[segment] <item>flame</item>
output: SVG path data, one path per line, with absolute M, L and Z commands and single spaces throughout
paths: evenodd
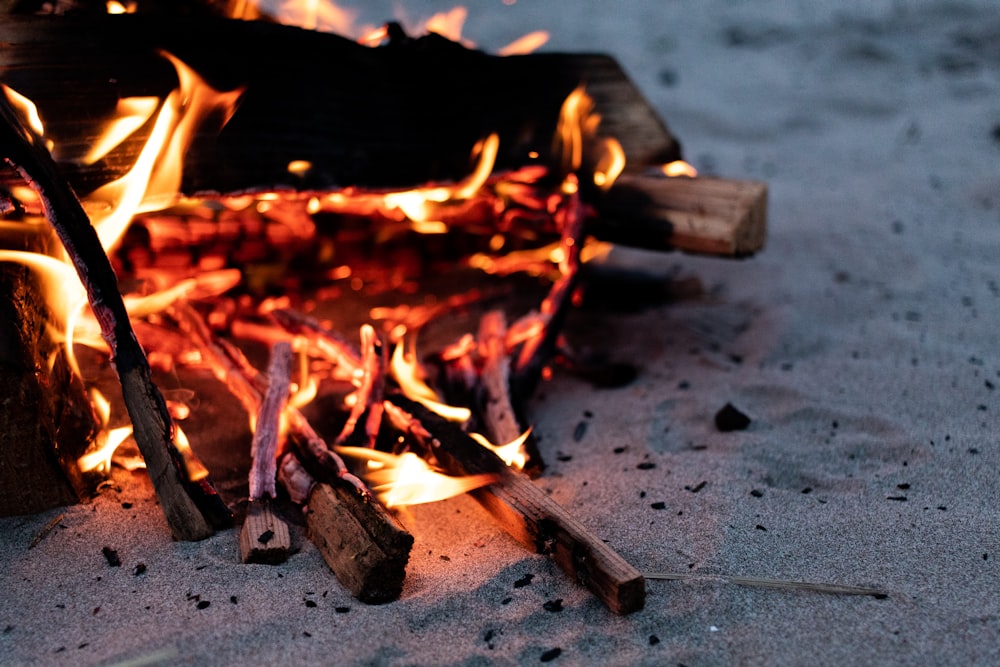
M 171 54 L 164 52 L 164 56 L 174 65 L 178 75 L 179 87 L 170 93 L 162 105 L 150 136 L 131 170 L 124 176 L 98 189 L 87 198 L 88 212 L 106 250 L 113 248 L 124 233 L 133 216 L 139 213 L 162 209 L 176 201 L 180 188 L 184 156 L 198 127 L 212 114 L 221 113 L 224 123 L 230 118 L 243 91 L 239 89 L 222 93 L 211 88 L 190 68 Z M 119 123 L 111 123 L 105 131 L 106 143 L 114 141 L 113 133 L 120 132 Z
M 188 476 L 191 481 L 198 481 L 204 479 L 208 476 L 209 472 L 202 462 L 199 460 L 192 450 L 188 438 L 180 426 L 175 425 L 174 434 L 174 444 L 183 459 Z
M 556 133 L 556 138 L 561 148 L 563 167 L 569 171 L 574 171 L 582 167 L 583 155 L 584 132 L 587 118 L 591 116 L 593 109 L 592 99 L 586 94 L 583 86 L 579 86 L 570 93 L 564 101 L 561 108 Z
M 106 12 L 109 14 L 119 14 L 134 13 L 136 10 L 136 2 L 130 2 L 124 3 L 117 0 L 107 0 L 106 5 Z
M 91 402 L 98 417 L 101 428 L 95 442 L 87 453 L 77 459 L 77 464 L 81 472 L 87 472 L 94 471 L 104 473 L 110 472 L 111 460 L 113 455 L 120 445 L 125 442 L 132 433 L 132 427 L 128 426 L 107 430 L 107 426 L 110 420 L 111 410 L 110 402 L 98 389 L 94 388 L 90 391 Z
M 0 83 L 0 86 L 8 100 L 15 110 L 19 111 L 33 132 L 40 137 L 44 137 L 44 127 L 36 105 L 32 101 L 6 85 Z M 45 141 L 46 146 L 50 152 L 53 148 L 53 143 L 50 141 Z M 31 136 L 27 138 L 31 141 Z
M 321 0 L 286 0 L 277 10 L 276 17 L 281 23 L 298 26 L 306 29 L 350 35 L 356 30 L 355 23 L 358 11 L 341 8 L 334 3 Z
M 41 288 L 49 308 L 50 323 L 52 327 L 49 332 L 53 340 L 64 344 L 67 361 L 74 375 L 81 375 L 73 349 L 74 336 L 82 313 L 87 304 L 87 295 L 72 266 L 55 258 L 36 253 L 0 249 L 0 262 L 8 262 L 19 263 L 32 269 L 39 278 Z
M 172 56 L 165 54 L 177 69 L 180 85 L 162 104 L 149 137 L 134 166 L 124 177 L 95 191 L 84 203 L 106 251 L 121 237 L 135 213 L 157 209 L 174 200 L 179 190 L 183 157 L 198 125 L 211 114 L 220 113 L 228 121 L 242 90 L 220 93 L 210 88 L 188 67 Z M 105 347 L 92 314 L 84 316 L 87 295 L 67 257 L 57 258 L 42 254 L 0 249 L 0 261 L 14 261 L 29 267 L 38 274 L 49 309 L 51 337 L 65 345 L 67 361 L 73 373 L 83 377 L 72 348 L 75 341 Z M 91 162 L 100 159 L 150 118 L 157 102 L 149 98 L 133 98 L 119 103 L 120 118 L 108 124 L 103 135 L 83 160 Z M 177 298 L 199 292 L 220 293 L 239 281 L 239 276 L 219 272 L 186 281 L 152 296 L 128 299 L 132 314 L 158 311 Z M 101 418 L 101 428 L 93 449 L 78 460 L 80 470 L 107 470 L 113 453 L 129 436 L 132 427 L 107 429 L 110 416 L 107 401 L 97 392 L 91 398 Z M 3 92 L 25 118 L 32 131 L 43 137 L 44 129 L 37 108 L 23 96 L 3 85 Z M 191 451 L 185 435 L 179 427 L 175 434 L 175 444 L 183 457 L 192 481 L 204 478 L 208 473 Z
M 424 187 L 405 191 L 388 193 L 382 196 L 382 207 L 386 212 L 399 211 L 412 223 L 412 228 L 419 233 L 443 233 L 447 231 L 447 226 L 439 220 L 434 220 L 438 206 L 470 199 L 480 190 L 492 171 L 499 148 L 499 136 L 494 133 L 478 143 L 473 150 L 473 155 L 478 154 L 476 165 L 471 174 L 453 186 Z M 328 203 L 334 204 L 326 210 L 336 210 L 335 202 L 342 200 L 327 197 Z
M 402 344 L 396 344 L 390 363 L 390 372 L 400 387 L 405 396 L 422 404 L 426 407 L 448 420 L 461 423 L 467 422 L 471 417 L 471 411 L 466 408 L 448 405 L 442 402 L 436 392 L 427 385 L 421 377 L 421 369 L 414 355 L 406 355 Z
M 368 462 L 368 470 L 362 475 L 387 507 L 394 507 L 429 503 L 453 497 L 496 481 L 496 475 L 483 474 L 461 477 L 453 477 L 434 470 L 423 459 L 411 452 L 396 455 L 366 448 L 350 447 L 337 447 L 337 452 L 342 455 Z
M 532 53 L 548 42 L 550 36 L 548 32 L 539 30 L 528 33 L 501 48 L 497 51 L 498 55 L 503 56 L 520 55 Z
M 624 169 L 626 162 L 625 153 L 619 141 L 613 138 L 605 138 L 603 144 L 603 150 L 593 177 L 594 183 L 603 190 L 608 190 Z
M 516 439 L 504 445 L 493 445 L 484 435 L 477 433 L 470 433 L 470 436 L 481 445 L 491 451 L 504 461 L 508 466 L 513 467 L 519 470 L 523 470 L 527 462 L 527 455 L 524 446 L 531 432 L 530 428 Z
M 90 165 L 101 159 L 144 124 L 154 113 L 160 101 L 155 97 L 132 97 L 119 100 L 116 109 L 116 117 L 108 124 L 103 133 L 93 144 L 90 150 L 80 161 L 83 165 Z
M 698 176 L 698 171 L 690 164 L 682 160 L 677 160 L 672 162 L 664 164 L 660 169 L 663 174 L 669 177 L 687 177 L 694 178 Z
M 419 32 L 435 33 L 453 41 L 459 42 L 462 41 L 462 30 L 468 15 L 468 11 L 465 7 L 457 6 L 446 12 L 436 13 L 424 23 L 423 30 L 416 31 Z

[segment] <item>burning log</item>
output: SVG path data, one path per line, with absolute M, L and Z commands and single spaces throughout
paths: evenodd
M 645 599 L 644 577 L 525 477 L 507 466 L 502 460 L 462 431 L 460 427 L 438 416 L 417 403 L 399 395 L 387 397 L 386 413 L 396 427 L 408 435 L 445 470 L 457 475 L 490 474 L 497 476 L 500 481 L 470 492 L 501 524 L 505 530 L 532 551 L 552 557 L 561 568 L 577 581 L 587 586 L 615 613 L 624 614 L 641 609 Z
M 584 199 L 596 206 L 599 218 L 588 221 L 587 233 L 601 239 L 653 249 L 677 248 L 696 253 L 747 256 L 763 247 L 766 192 L 760 185 L 715 179 L 667 179 L 643 175 L 648 166 L 680 158 L 679 144 L 613 59 L 589 54 L 539 54 L 499 57 L 471 50 L 434 34 L 413 40 L 401 35 L 384 47 L 370 48 L 340 37 L 272 24 L 205 18 L 195 22 L 168 16 L 13 17 L 0 62 L 8 83 L 37 102 L 59 147 L 68 179 L 82 193 L 111 181 L 132 164 L 149 131 L 141 128 L 105 158 L 87 165 L 81 162 L 119 99 L 154 92 L 163 96 L 175 83 L 160 50 L 175 54 L 206 78 L 227 88 L 246 87 L 238 112 L 220 133 L 199 132 L 185 159 L 183 192 L 301 191 L 304 201 L 321 194 L 352 188 L 352 199 L 369 191 L 460 179 L 466 175 L 472 146 L 492 133 L 498 137 L 497 173 L 531 165 L 552 170 L 558 180 L 561 156 L 552 141 L 564 99 L 584 81 L 605 135 L 617 138 L 627 158 L 624 175 L 605 194 L 581 183 Z M 468 221 L 496 215 L 496 197 L 479 197 L 434 213 L 448 224 L 453 217 Z M 340 63 L 334 83 L 324 86 L 330 62 Z M 591 171 L 597 156 L 583 154 L 583 171 Z M 306 172 L 287 169 L 293 161 L 310 166 Z M 356 203 L 347 210 L 371 216 Z M 492 223 L 510 224 L 516 212 Z
M 268 387 L 258 410 L 251 451 L 253 459 L 250 476 L 250 501 L 245 521 L 240 534 L 240 547 L 243 563 L 266 563 L 273 564 L 284 562 L 292 550 L 288 524 L 274 513 L 271 502 L 276 496 L 275 485 L 278 448 L 281 431 L 280 425 L 288 396 L 292 358 L 291 344 L 280 342 L 273 346 L 271 359 L 268 366 Z
M 62 354 L 56 354 L 56 362 L 51 372 L 46 370 L 50 344 L 46 339 L 44 303 L 27 268 L 0 264 L 0 418 L 0 516 L 36 513 L 56 506 L 75 503 L 94 489 L 82 479 L 77 462 L 95 435 L 97 422 L 81 382 L 70 373 Z
M 140 95 L 164 95 L 177 84 L 171 69 L 159 54 L 162 49 L 178 57 L 219 88 L 247 88 L 239 110 L 219 136 L 198 135 L 186 159 L 184 192 L 231 192 L 257 188 L 404 187 L 431 181 L 460 180 L 466 173 L 472 145 L 494 132 L 501 143 L 496 165 L 499 170 L 521 167 L 535 150 L 539 164 L 558 164 L 552 143 L 560 108 L 568 94 L 584 81 L 596 102 L 604 131 L 616 138 L 635 167 L 679 159 L 679 144 L 612 57 L 590 54 L 539 54 L 499 57 L 472 50 L 434 34 L 412 40 L 397 30 L 388 46 L 371 48 L 338 36 L 262 22 L 163 16 L 119 15 L 74 17 L 6 17 L 0 63 L 7 84 L 36 102 L 67 163 L 87 153 L 118 99 Z M 147 136 L 138 131 L 105 160 L 72 169 L 69 180 L 84 193 L 117 177 L 133 162 Z M 304 177 L 287 171 L 293 160 L 306 160 L 313 166 Z
M 133 424 L 133 433 L 147 466 L 149 475 L 174 537 L 183 540 L 197 540 L 210 536 L 214 530 L 205 515 L 219 521 L 229 516 L 208 481 L 196 482 L 188 478 L 183 459 L 173 440 L 172 421 L 163 398 L 151 378 L 151 372 L 143 350 L 136 339 L 117 285 L 116 277 L 95 230 L 72 189 L 61 176 L 42 139 L 20 119 L 5 97 L 0 94 L 0 142 L 3 158 L 28 181 L 43 203 L 49 220 L 63 244 L 87 292 L 89 302 L 100 325 L 102 335 L 111 348 L 113 360 L 121 382 L 125 403 Z

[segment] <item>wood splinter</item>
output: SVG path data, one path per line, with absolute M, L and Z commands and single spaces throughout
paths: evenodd
M 470 492 L 500 523 L 506 531 L 534 552 L 550 556 L 568 574 L 580 583 L 585 585 L 615 613 L 625 614 L 642 609 L 645 599 L 644 576 L 523 475 L 509 467 L 493 453 L 480 445 L 456 425 L 440 417 L 419 404 L 400 395 L 393 395 L 387 398 L 386 413 L 396 427 L 410 435 L 442 468 L 455 475 L 492 474 L 499 476 L 498 482 Z
M 281 416 L 287 403 L 292 362 L 292 348 L 288 342 L 278 342 L 273 346 L 268 367 L 269 384 L 258 412 L 251 451 L 253 459 L 250 475 L 250 500 L 245 521 L 241 530 L 239 543 L 243 563 L 279 564 L 287 560 L 292 550 L 289 526 L 281 517 L 275 514 L 271 501 L 275 498 L 276 458 L 280 437 Z

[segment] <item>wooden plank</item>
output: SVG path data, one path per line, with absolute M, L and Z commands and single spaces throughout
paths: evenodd
M 589 221 L 588 231 L 602 240 L 656 250 L 673 248 L 692 253 L 740 257 L 749 256 L 763 248 L 766 236 L 767 204 L 768 185 L 764 182 L 704 177 L 690 178 L 669 178 L 653 175 L 627 174 L 622 176 L 598 206 L 600 218 Z

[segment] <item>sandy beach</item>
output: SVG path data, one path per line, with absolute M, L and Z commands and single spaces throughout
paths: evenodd
M 742 261 L 621 250 L 611 261 L 668 278 L 698 277 L 703 294 L 635 312 L 588 309 L 570 315 L 572 341 L 641 369 L 628 386 L 604 390 L 559 371 L 537 391 L 530 413 L 549 469 L 536 483 L 642 572 L 683 574 L 683 581 L 648 580 L 645 609 L 617 617 L 546 558 L 524 551 L 468 496 L 409 509 L 400 516 L 416 539 L 402 596 L 394 603 L 370 607 L 350 597 L 300 530 L 294 537 L 298 551 L 283 566 L 240 565 L 235 528 L 198 543 L 173 542 L 145 475 L 120 470 L 93 503 L 0 520 L 0 663 L 7 665 L 173 665 L 310 664 L 365 665 L 609 664 L 613 665 L 1000 664 L 1000 54 L 1000 16 L 993 1 L 832 2 L 708 0 L 528 3 L 471 6 L 465 33 L 487 51 L 533 29 L 552 32 L 545 50 L 606 52 L 616 57 L 682 142 L 687 159 L 705 174 L 769 182 L 769 236 L 765 251 Z M 868 587 L 885 595 L 851 595 L 739 585 L 734 577 Z M 751 417 L 747 430 L 720 433 L 712 418 L 727 403 Z M 371 3 L 362 18 L 373 23 L 393 16 L 391 3 Z M 406 11 L 417 16 L 449 8 L 448 2 L 411 2 Z M 54 528 L 31 549 L 32 538 L 59 516 Z M 109 566 L 103 547 L 117 551 L 122 566 Z

